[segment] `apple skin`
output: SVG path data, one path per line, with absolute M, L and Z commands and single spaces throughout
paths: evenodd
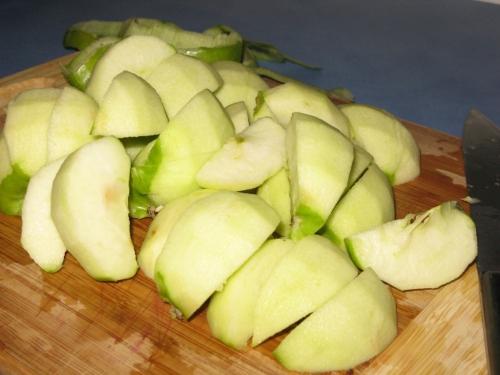
M 409 214 L 404 218 L 391 221 L 368 230 L 350 236 L 345 239 L 346 248 L 356 265 L 361 269 L 372 268 L 383 281 L 402 291 L 416 289 L 437 288 L 459 277 L 474 260 L 477 255 L 477 242 L 475 225 L 473 221 L 463 210 L 459 203 L 455 201 L 448 201 L 419 214 Z
M 397 334 L 397 321 L 396 304 L 393 296 L 387 286 L 381 282 L 377 275 L 372 269 L 368 268 L 353 280 L 331 299 L 305 319 L 287 335 L 273 352 L 274 356 L 287 370 L 311 373 L 350 370 L 379 354 L 393 341 Z

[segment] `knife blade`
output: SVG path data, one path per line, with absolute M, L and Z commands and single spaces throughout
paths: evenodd
M 468 115 L 465 121 L 462 136 L 462 145 L 468 193 L 470 200 L 470 214 L 476 225 L 478 247 L 477 266 L 479 276 L 487 358 L 490 375 L 500 374 L 500 240 L 500 128 L 475 108 Z

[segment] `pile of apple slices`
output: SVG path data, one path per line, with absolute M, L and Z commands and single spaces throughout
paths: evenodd
M 72 87 L 25 90 L 10 102 L 0 141 L 0 208 L 5 214 L 22 215 L 21 244 L 40 267 L 49 273 L 61 269 L 68 250 L 94 280 L 117 281 L 133 277 L 139 269 L 155 282 L 161 298 L 172 305 L 177 315 L 189 318 L 208 302 L 207 317 L 213 336 L 235 349 L 254 346 L 287 329 L 291 331 L 273 353 L 279 362 L 290 370 L 313 372 L 350 369 L 380 353 L 397 335 L 395 300 L 384 282 L 402 290 L 437 287 L 460 276 L 477 255 L 475 225 L 456 202 L 447 202 L 424 213 L 395 220 L 393 186 L 416 179 L 420 171 L 420 150 L 410 133 L 394 116 L 378 108 L 354 103 L 336 107 L 323 92 L 293 81 L 271 89 L 254 71 L 237 62 L 221 61 L 211 64 L 176 52 L 175 48 L 154 37 L 134 35 L 113 44 L 97 62 L 84 92 Z M 154 217 L 137 256 L 131 239 L 130 218 L 139 219 Z

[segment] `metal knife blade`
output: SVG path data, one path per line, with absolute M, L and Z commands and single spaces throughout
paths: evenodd
M 478 246 L 477 267 L 479 275 L 487 356 L 490 374 L 500 374 L 500 129 L 490 120 L 474 108 L 468 115 L 465 121 L 462 136 L 462 145 L 468 193 L 471 203 L 470 207 L 471 217 L 476 225 Z

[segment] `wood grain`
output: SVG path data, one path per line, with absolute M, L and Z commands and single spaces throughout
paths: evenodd
M 68 254 L 62 270 L 54 274 L 45 273 L 35 265 L 20 244 L 21 218 L 0 214 L 0 374 L 290 374 L 273 359 L 272 352 L 286 332 L 271 339 L 255 349 L 233 350 L 211 337 L 203 309 L 189 321 L 171 318 L 170 307 L 160 299 L 153 283 L 141 271 L 132 279 L 116 283 L 97 282 L 88 277 L 72 256 Z M 392 289 L 398 308 L 398 337 L 381 355 L 347 373 L 356 374 L 486 374 L 486 364 L 476 268 L 473 264 L 461 278 L 439 289 L 402 292 Z M 415 181 L 395 187 L 397 217 L 420 212 L 448 200 L 460 200 L 467 195 L 465 183 L 460 139 L 412 123 L 404 122 L 419 144 L 422 152 L 422 172 Z M 47 78 L 55 88 L 66 85 L 58 66 L 67 63 L 75 55 L 68 55 L 0 80 L 0 87 L 36 78 Z M 135 248 L 139 250 L 151 219 L 132 220 L 131 230 Z M 462 202 L 462 206 L 468 213 L 468 205 Z

